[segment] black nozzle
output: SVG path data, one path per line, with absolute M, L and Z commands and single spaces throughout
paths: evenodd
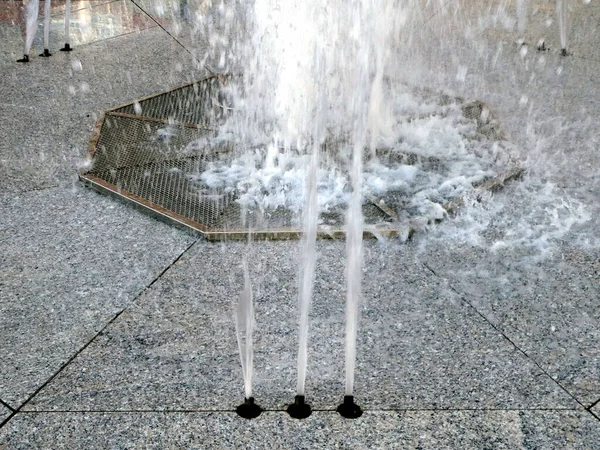
M 44 49 L 43 53 L 42 53 L 38 56 L 43 57 L 49 57 L 53 55 L 49 52 L 49 50 L 48 49 Z
M 257 417 L 261 414 L 262 410 L 259 405 L 255 404 L 253 396 L 249 398 L 245 398 L 244 404 L 239 405 L 236 409 L 237 414 L 242 417 L 246 419 L 252 419 Z
M 344 400 L 342 404 L 338 406 L 337 411 L 340 415 L 344 417 L 344 418 L 353 419 L 360 417 L 363 413 L 362 409 L 358 405 L 354 403 L 354 399 L 352 395 L 345 395 Z
M 305 399 L 304 395 L 296 395 L 294 403 L 288 406 L 287 411 L 289 415 L 293 418 L 298 419 L 304 419 L 310 416 L 312 412 L 311 406 L 309 404 L 305 403 Z
M 65 52 L 69 52 L 73 50 L 69 43 L 65 43 L 65 45 L 64 47 L 60 49 L 60 51 Z
M 562 56 L 568 56 L 568 53 L 566 48 L 562 48 L 561 53 Z
M 29 58 L 28 54 L 25 54 L 23 57 L 23 58 L 17 60 L 16 62 L 21 63 L 28 63 L 30 61 Z

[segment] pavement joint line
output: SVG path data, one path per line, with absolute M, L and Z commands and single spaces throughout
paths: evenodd
M 189 53 L 195 63 L 199 65 L 199 61 L 196 58 L 194 54 L 181 42 L 172 34 L 161 24 L 150 14 L 135 1 L 137 0 L 129 0 L 145 14 L 155 23 L 187 52 Z M 207 65 L 204 65 L 205 69 L 209 71 L 211 74 L 213 73 Z
M 112 410 L 108 409 L 88 410 L 26 410 L 20 411 L 20 414 L 61 414 L 76 413 L 80 414 L 87 413 L 94 414 L 113 413 L 117 414 L 136 413 L 154 413 L 169 414 L 184 413 L 188 414 L 201 413 L 236 413 L 235 409 L 130 409 Z M 583 412 L 585 408 L 545 408 L 542 407 L 538 408 L 372 408 L 364 408 L 363 411 L 368 412 L 456 412 L 460 411 L 477 412 L 500 412 L 504 411 L 508 412 L 515 411 L 579 411 Z M 262 412 L 287 412 L 286 409 L 268 409 L 262 409 Z M 325 409 L 312 409 L 313 412 L 337 412 L 336 409 Z
M 591 410 L 593 408 L 597 405 L 600 404 L 600 397 L 599 399 L 592 403 L 587 409 Z
M 0 400 L 0 405 L 1 405 L 12 411 L 14 411 L 16 410 L 12 407 L 6 402 L 1 399 Z
M 460 292 L 452 285 L 448 279 L 438 274 L 426 263 L 421 263 L 435 276 L 447 280 L 449 288 L 458 295 L 462 301 L 472 309 L 484 320 L 498 333 L 506 339 L 517 350 L 533 363 L 540 371 L 548 377 L 568 395 L 580 405 L 584 409 L 591 413 L 591 408 L 587 409 L 585 405 L 578 399 L 558 381 L 553 377 L 532 357 L 524 350 L 517 345 L 509 336 L 494 323 L 491 321 L 470 302 L 466 299 L 466 294 Z
M 150 288 L 175 264 L 179 261 L 181 257 L 197 243 L 202 238 L 197 238 L 190 244 L 164 269 L 146 286 L 138 292 L 127 306 L 118 311 L 113 318 L 106 323 L 94 336 L 69 358 L 66 362 L 61 365 L 57 371 L 40 386 L 19 406 L 15 409 L 11 408 L 12 412 L 7 418 L 0 423 L 0 429 L 6 425 L 16 414 L 20 413 L 25 406 L 40 392 L 60 374 L 64 369 L 84 351 L 113 323 L 119 318 L 121 314 L 127 310 L 130 306 L 135 304 L 136 300 L 139 298 Z
M 421 25 L 421 27 L 424 27 L 431 19 L 437 15 L 449 5 L 453 0 L 447 0 L 447 1 L 428 17 Z

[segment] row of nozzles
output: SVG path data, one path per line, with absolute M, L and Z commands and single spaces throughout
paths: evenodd
M 39 0 L 31 0 L 27 6 L 26 30 L 25 49 L 23 58 L 16 60 L 20 63 L 25 63 L 29 62 L 29 55 L 31 47 L 37 31 L 37 24 Z M 43 57 L 48 57 L 52 56 L 49 50 L 50 20 L 51 16 L 51 0 L 46 0 L 44 6 L 44 51 L 38 56 Z M 71 10 L 70 6 L 71 0 L 66 0 L 65 9 L 65 45 L 60 51 L 68 52 L 72 50 L 70 43 L 70 14 Z
M 310 404 L 306 403 L 304 395 L 296 395 L 294 402 L 288 406 L 286 411 L 292 418 L 299 419 L 304 419 L 310 416 L 312 412 Z M 352 419 L 360 417 L 363 411 L 354 401 L 353 395 L 345 395 L 343 403 L 338 406 L 337 411 L 342 417 Z M 251 419 L 258 417 L 263 410 L 255 401 L 253 397 L 245 399 L 244 403 L 237 407 L 236 411 L 242 418 Z

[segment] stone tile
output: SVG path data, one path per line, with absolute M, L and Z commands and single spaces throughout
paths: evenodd
M 0 23 L 0 39 L 2 42 L 2 46 L 0 46 L 0 67 L 9 61 L 13 62 L 22 57 L 24 49 L 24 41 L 22 37 L 21 29 L 18 24 L 8 23 L 2 22 L 4 23 Z M 14 2 L 0 2 L 0 13 L 6 14 L 6 5 L 9 5 Z
M 600 437 L 600 423 L 588 413 L 581 411 L 410 411 L 406 412 L 367 412 L 358 420 L 345 420 L 333 412 L 316 412 L 306 420 L 293 420 L 282 412 L 265 412 L 257 419 L 247 421 L 232 413 L 34 413 L 18 414 L 0 432 L 0 445 L 11 449 L 32 448 L 122 448 L 129 447 L 160 448 L 239 448 L 258 449 L 279 448 L 302 449 L 315 448 L 434 449 L 475 448 L 514 449 L 594 449 Z
M 600 420 L 600 398 L 598 398 L 595 402 L 594 406 L 591 409 L 591 410 Z
M 593 449 L 600 436 L 600 422 L 584 411 L 488 411 L 484 412 L 464 411 L 431 412 L 409 411 L 404 415 L 404 430 L 411 430 L 406 433 L 409 441 L 408 448 L 430 449 L 449 448 L 490 448 L 523 449 L 541 448 L 548 449 Z
M 12 412 L 11 410 L 4 406 L 5 405 L 0 404 L 0 423 L 6 419 Z
M 565 247 L 555 255 L 538 262 L 530 259 L 526 249 L 511 248 L 504 251 L 492 252 L 488 250 L 450 243 L 447 247 L 431 248 L 423 258 L 436 273 L 443 277 L 479 311 L 500 329 L 563 386 L 572 393 L 585 405 L 589 405 L 597 398 L 600 387 L 600 350 L 597 344 L 600 340 L 600 254 L 597 250 Z
M 83 46 L 68 54 L 61 53 L 47 59 L 41 58 L 26 65 L 11 64 L 0 68 L 0 76 L 3 80 L 0 90 L 0 112 L 4 118 L 0 128 L 0 192 L 16 192 L 61 183 L 70 183 L 88 151 L 88 143 L 93 126 L 102 111 L 150 94 L 157 93 L 202 76 L 203 71 L 197 72 L 189 54 L 159 28 Z
M 232 310 L 241 288 L 240 262 L 247 244 L 231 243 L 216 244 L 199 243 L 79 356 L 26 406 L 32 410 L 212 410 L 233 409 L 244 398 Z M 439 408 L 574 408 L 577 404 L 447 288 L 444 282 L 424 269 L 419 262 L 405 261 L 406 248 L 367 242 L 364 290 L 365 294 L 359 336 L 355 394 L 365 409 Z M 281 409 L 294 398 L 296 381 L 297 331 L 296 294 L 297 242 L 256 242 L 249 253 L 256 300 L 255 373 L 255 397 L 264 408 Z M 307 399 L 318 409 L 333 409 L 341 402 L 344 388 L 344 242 L 321 241 L 314 300 L 311 315 Z
M 191 237 L 141 214 L 126 206 L 87 190 L 55 188 L 23 194 L 0 197 L 0 327 L 3 331 L 0 349 L 2 360 L 0 367 L 0 390 L 3 400 L 16 407 L 20 405 L 119 311 L 130 304 L 133 298 L 159 274 L 193 241 Z

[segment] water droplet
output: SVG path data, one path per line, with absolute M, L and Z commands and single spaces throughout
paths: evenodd
M 524 95 L 520 97 L 519 104 L 521 106 L 525 106 L 528 102 L 528 96 Z

